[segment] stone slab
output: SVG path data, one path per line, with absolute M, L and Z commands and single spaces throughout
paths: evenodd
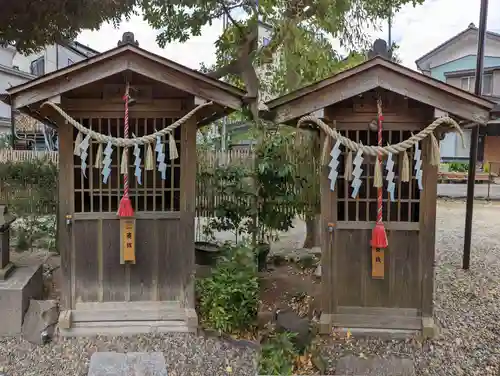
M 5 280 L 0 282 L 0 336 L 17 336 L 21 334 L 22 330 L 23 317 L 27 310 L 31 299 L 41 299 L 43 294 L 43 283 L 42 266 L 40 262 L 28 263 L 21 265 L 17 265 L 11 275 Z
M 366 359 L 351 355 L 339 358 L 336 367 L 335 376 L 406 376 L 415 376 L 416 374 L 412 359 L 395 357 L 385 358 L 374 357 Z
M 30 300 L 29 308 L 25 314 L 22 327 L 22 333 L 23 339 L 35 344 L 40 345 L 47 343 L 54 335 L 56 323 L 58 322 L 59 312 L 57 301 L 53 300 Z
M 88 376 L 167 376 L 166 364 L 164 356 L 162 352 L 142 353 L 128 353 L 106 352 L 95 352 L 91 358 Z

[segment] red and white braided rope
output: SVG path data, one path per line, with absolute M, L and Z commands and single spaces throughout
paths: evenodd
M 381 99 L 380 98 L 377 100 L 378 120 L 378 146 L 382 148 L 382 123 L 383 119 Z M 382 217 L 383 195 L 383 188 L 378 186 L 377 191 L 377 223 L 382 223 Z M 378 158 L 378 162 L 381 167 L 382 161 L 382 155 L 379 151 L 377 158 Z
M 124 127 L 124 138 L 127 139 L 129 138 L 129 87 L 127 83 L 126 91 L 125 94 L 123 98 L 125 102 Z M 127 168 L 124 173 L 124 197 L 129 197 L 129 193 L 128 170 L 128 160 L 127 162 Z M 126 149 L 124 156 L 126 158 L 128 158 L 128 152 Z

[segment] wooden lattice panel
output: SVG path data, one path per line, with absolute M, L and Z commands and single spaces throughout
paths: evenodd
M 152 144 L 154 164 L 154 170 L 146 171 L 144 167 L 147 150 L 147 146 L 140 146 L 141 152 L 142 185 L 138 184 L 134 173 L 135 169 L 134 162 L 133 148 L 129 148 L 128 163 L 130 198 L 135 212 L 167 212 L 180 210 L 180 183 L 182 150 L 181 145 L 181 130 L 179 126 L 174 133 L 179 157 L 173 161 L 169 160 L 168 147 L 168 137 L 163 137 L 164 151 L 166 155 L 165 162 L 167 164 L 166 179 L 162 181 L 161 174 L 157 168 L 155 145 Z M 76 213 L 85 213 L 117 212 L 120 200 L 123 194 L 123 177 L 120 173 L 121 160 L 123 149 L 113 146 L 111 173 L 106 184 L 104 183 L 100 168 L 94 168 L 95 160 L 98 147 L 98 143 L 92 142 L 89 148 L 88 165 L 85 178 L 80 166 L 80 157 L 74 155 L 74 201 Z M 124 125 L 123 118 L 84 118 L 76 120 L 83 125 L 100 133 L 107 134 L 117 137 L 123 137 L 123 131 Z M 138 136 L 149 134 L 166 127 L 178 119 L 169 118 L 129 118 L 130 132 Z M 76 139 L 77 132 L 75 129 L 73 136 L 73 143 Z
M 25 114 L 19 113 L 14 115 L 14 124 L 16 131 L 20 132 L 29 133 L 38 133 L 43 131 L 44 125 L 35 119 Z
M 358 197 L 354 199 L 351 198 L 351 182 L 345 176 L 345 163 L 346 153 L 344 148 L 340 158 L 339 175 L 336 188 L 338 201 L 337 208 L 337 221 L 375 221 L 377 213 L 377 188 L 373 187 L 375 158 L 364 155 L 364 159 L 362 167 L 363 171 L 361 178 L 362 182 Z M 390 195 L 387 191 L 387 186 L 385 165 L 386 157 L 383 161 L 383 180 L 384 184 L 383 221 L 400 222 L 419 222 L 419 215 L 420 193 L 413 169 L 413 158 L 414 148 L 407 150 L 410 164 L 410 181 L 406 183 L 400 180 L 403 154 L 393 156 L 394 165 L 395 201 L 390 201 Z M 367 145 L 377 145 L 377 132 L 365 130 L 341 131 L 344 136 Z M 394 130 L 396 131 L 383 131 L 383 137 L 384 143 L 395 144 L 411 137 L 411 131 Z

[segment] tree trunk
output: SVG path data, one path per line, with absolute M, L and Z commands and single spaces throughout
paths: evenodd
M 313 217 L 307 217 L 305 223 L 306 221 L 306 237 L 304 243 L 303 248 L 310 249 L 314 247 L 320 247 L 320 215 L 317 215 Z

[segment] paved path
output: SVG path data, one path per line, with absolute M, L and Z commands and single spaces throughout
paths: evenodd
M 413 362 L 411 359 L 395 357 L 385 358 L 379 358 L 375 357 L 371 358 L 360 358 L 353 355 L 341 357 L 337 363 L 335 376 L 340 376 L 403 376 L 415 376 L 415 370 Z
M 467 194 L 467 184 L 438 184 L 438 188 L 437 192 L 439 197 L 462 198 L 466 198 Z M 488 197 L 488 184 L 475 184 L 475 192 L 474 197 L 480 199 L 484 199 Z M 500 185 L 494 184 L 490 184 L 490 200 L 500 200 Z
M 167 376 L 164 354 L 160 352 L 146 353 L 128 352 L 130 353 L 104 352 L 96 352 L 91 357 L 88 376 Z

